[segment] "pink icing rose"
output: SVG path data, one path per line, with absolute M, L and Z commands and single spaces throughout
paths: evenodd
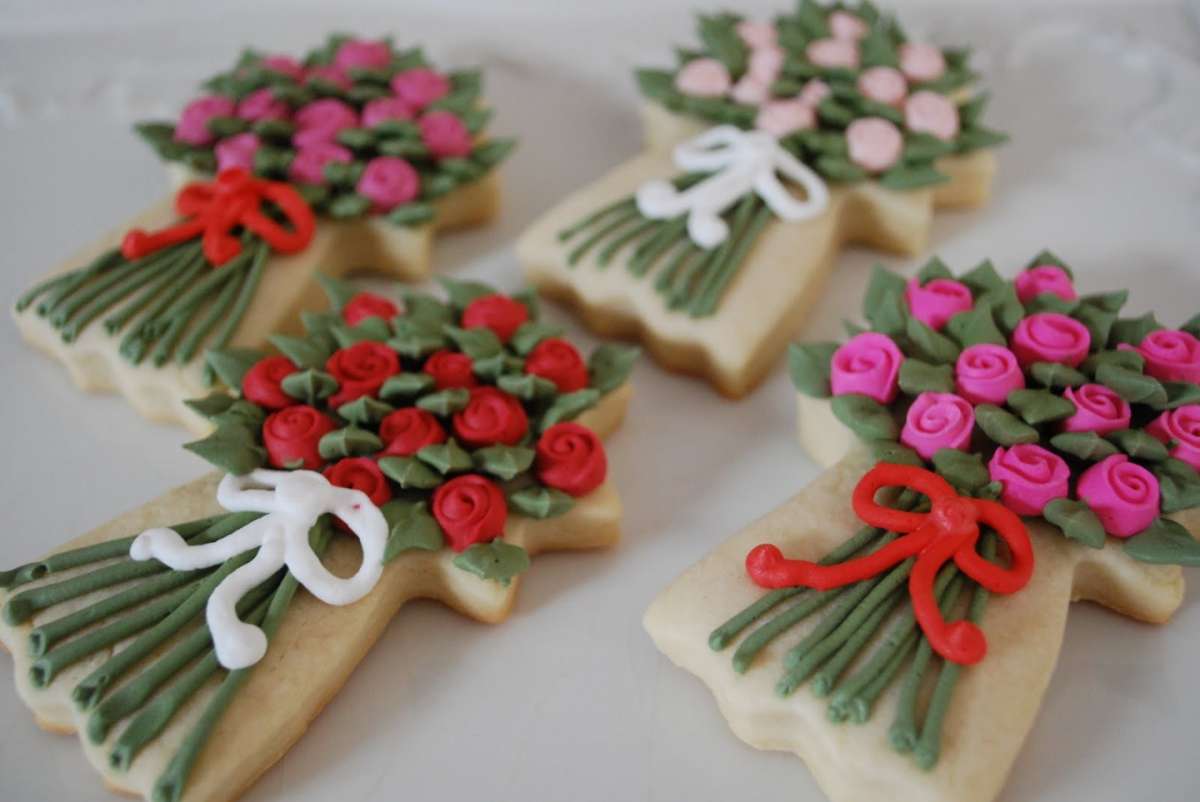
M 362 111 L 361 121 L 363 126 L 369 128 L 389 120 L 411 120 L 413 116 L 412 111 L 406 102 L 399 98 L 393 97 L 386 97 L 373 100 L 366 103 Z
M 893 68 L 880 66 L 867 69 L 859 76 L 857 87 L 862 94 L 872 100 L 889 105 L 899 105 L 905 98 L 907 91 L 907 83 L 903 75 L 897 70 Z
M 710 58 L 701 58 L 690 61 L 682 67 L 675 77 L 674 86 L 684 94 L 696 97 L 720 97 L 729 92 L 732 80 L 726 67 L 720 61 Z
M 819 79 L 814 78 L 807 80 L 797 98 L 815 108 L 827 97 L 831 95 L 832 91 L 828 84 Z
M 811 106 L 801 100 L 794 99 L 768 102 L 760 108 L 755 120 L 755 127 L 776 137 L 781 138 L 797 131 L 811 129 L 816 125 L 816 114 Z
M 1200 471 L 1200 405 L 1192 404 L 1165 411 L 1146 428 L 1147 433 L 1167 444 L 1175 443 L 1170 452 L 1170 456 L 1185 462 Z
M 1102 435 L 1115 431 L 1129 428 L 1131 419 L 1131 406 L 1114 391 L 1100 384 L 1085 384 L 1076 389 L 1068 387 L 1064 390 L 1063 397 L 1072 402 L 1076 408 L 1075 413 L 1063 422 L 1063 430 L 1069 432 L 1095 432 Z
M 273 92 L 269 87 L 254 91 L 246 96 L 237 106 L 237 116 L 243 119 L 252 121 L 273 120 L 286 120 L 290 113 L 288 105 L 275 97 Z
M 432 155 L 439 158 L 462 157 L 470 154 L 472 147 L 472 137 L 465 125 L 456 115 L 448 111 L 433 111 L 422 116 L 418 122 L 423 142 Z
M 926 82 L 936 80 L 944 74 L 946 67 L 945 59 L 940 49 L 932 45 L 921 43 L 905 43 L 900 46 L 899 53 L 900 70 L 913 82 Z
M 838 10 L 829 15 L 828 23 L 832 36 L 836 39 L 858 40 L 863 38 L 867 35 L 869 28 L 866 22 L 856 15 L 842 10 Z
M 341 68 L 333 65 L 323 65 L 309 68 L 305 74 L 305 81 L 319 80 L 337 87 L 343 90 L 348 90 L 352 84 L 349 78 Z
M 919 133 L 927 133 L 943 141 L 952 140 L 959 132 L 960 122 L 957 108 L 946 96 L 927 90 L 913 93 L 904 103 L 905 126 L 911 131 Z
M 1010 347 L 1024 368 L 1036 362 L 1049 362 L 1060 363 L 1076 367 L 1087 357 L 1091 342 L 1090 332 L 1082 323 L 1062 314 L 1050 312 L 1040 312 L 1021 319 L 1011 337 Z
M 940 330 L 954 314 L 972 310 L 974 303 L 970 288 L 955 280 L 943 278 L 935 278 L 922 285 L 918 279 L 914 278 L 907 283 L 905 297 L 911 314 L 934 330 Z
M 252 172 L 254 164 L 254 157 L 260 144 L 259 139 L 254 133 L 246 132 L 221 140 L 217 143 L 214 150 L 218 171 L 233 167 L 239 167 Z
M 739 103 L 747 105 L 757 106 L 766 102 L 770 96 L 770 82 L 762 81 L 747 73 L 734 86 L 730 96 Z
M 948 448 L 962 450 L 967 447 L 974 425 L 974 412 L 970 403 L 954 394 L 930 392 L 921 392 L 909 409 L 900 438 L 901 443 L 913 449 L 924 459 L 930 459 L 939 449 Z
M 777 42 L 777 32 L 773 24 L 766 22 L 759 22 L 748 20 L 743 20 L 737 24 L 736 31 L 743 42 L 752 50 L 773 47 Z
M 389 66 L 391 59 L 391 50 L 386 41 L 350 40 L 340 45 L 334 57 L 333 65 L 341 70 L 346 71 L 352 69 L 383 69 Z
M 356 187 L 357 193 L 371 200 L 374 212 L 381 213 L 386 212 L 397 206 L 414 200 L 419 195 L 420 181 L 417 171 L 406 160 L 395 157 L 381 156 L 373 159 L 368 163 Z
M 887 170 L 899 161 L 904 145 L 902 135 L 898 128 L 888 120 L 878 117 L 865 117 L 854 120 L 846 129 L 846 136 L 849 158 L 854 164 L 872 173 L 879 173 Z
M 298 61 L 287 55 L 272 55 L 262 59 L 260 63 L 262 67 L 269 70 L 289 77 L 297 81 L 302 80 L 305 74 L 305 69 Z
M 845 68 L 854 69 L 859 66 L 859 51 L 857 42 L 852 39 L 842 39 L 828 38 L 816 40 L 808 44 L 805 50 L 806 57 L 814 65 L 826 68 Z
M 962 351 L 955 364 L 955 383 L 957 393 L 975 405 L 986 403 L 993 404 L 1003 404 L 1011 392 L 1025 387 L 1024 375 L 1014 354 L 1007 348 L 993 344 L 984 343 L 969 346 Z
M 215 117 L 233 116 L 237 110 L 233 100 L 220 96 L 208 96 L 194 100 L 185 106 L 174 132 L 174 140 L 193 145 L 200 146 L 210 144 L 216 137 L 207 129 L 208 122 Z
M 303 148 L 316 143 L 332 143 L 340 131 L 349 128 L 356 127 L 359 123 L 358 115 L 352 107 L 340 100 L 329 98 L 324 98 L 307 104 L 297 111 L 294 120 L 298 130 L 293 136 L 293 142 L 297 148 Z
M 1125 454 L 1115 454 L 1090 467 L 1080 476 L 1077 487 L 1077 494 L 1096 514 L 1107 533 L 1119 537 L 1128 537 L 1143 531 L 1159 515 L 1160 489 L 1157 480 L 1147 469 L 1133 462 Z
M 352 153 L 347 149 L 337 144 L 326 142 L 315 142 L 298 149 L 289 166 L 289 176 L 292 181 L 305 184 L 323 184 L 325 180 L 323 171 L 326 164 L 333 162 L 350 163 L 353 159 Z
M 773 46 L 752 51 L 748 60 L 747 74 L 761 81 L 769 84 L 775 81 L 781 72 L 786 57 L 784 52 L 781 48 Z
M 391 80 L 391 87 L 396 96 L 405 101 L 413 110 L 418 111 L 449 94 L 452 88 L 450 80 L 440 72 L 427 68 L 414 68 L 399 73 Z
M 831 360 L 831 390 L 834 395 L 857 394 L 865 395 L 883 404 L 890 404 L 896 397 L 898 390 L 898 373 L 904 357 L 898 346 L 886 335 L 874 332 L 863 332 L 850 339 L 836 350 Z
M 1033 516 L 1041 515 L 1046 505 L 1053 500 L 1067 497 L 1069 492 L 1070 468 L 1060 456 L 1038 445 L 1032 444 L 1019 444 L 1007 449 L 1002 447 L 997 449 L 989 462 L 988 469 L 991 480 L 999 482 L 1004 486 L 999 500 L 1003 505 L 1018 515 Z
M 1145 360 L 1145 373 L 1155 378 L 1165 381 L 1200 383 L 1200 340 L 1187 332 L 1178 330 L 1160 329 L 1147 334 L 1138 346 L 1134 347 L 1124 344 L 1117 346 L 1123 350 L 1133 350 L 1141 354 Z
M 1017 276 L 1014 283 L 1017 296 L 1022 303 L 1027 303 L 1042 294 L 1052 294 L 1066 301 L 1074 301 L 1077 295 L 1070 277 L 1064 269 L 1055 265 L 1039 265 L 1022 272 Z

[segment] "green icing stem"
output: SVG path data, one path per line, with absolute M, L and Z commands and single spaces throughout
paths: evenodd
M 93 322 L 95 318 L 111 309 L 116 303 L 129 297 L 156 278 L 158 274 L 157 266 L 147 261 L 141 268 L 131 273 L 99 295 L 81 312 L 80 316 L 63 327 L 61 333 L 65 342 L 73 342 L 83 330 Z
M 636 210 L 636 201 L 632 198 L 622 198 L 590 214 L 572 226 L 559 232 L 558 236 L 559 240 L 565 242 L 578 233 L 618 211 L 627 212 Z
M 142 293 L 104 320 L 105 329 L 110 335 L 114 335 L 147 307 L 153 301 L 160 296 L 161 292 L 176 280 L 180 271 L 195 258 L 200 246 L 193 244 L 181 246 L 178 250 L 171 250 L 169 261 L 163 264 L 156 277 L 144 287 Z
M 119 346 L 119 353 L 133 364 L 139 364 L 145 356 L 148 346 L 160 332 L 156 317 L 182 293 L 189 283 L 205 269 L 202 253 L 188 262 L 187 266 L 179 270 L 163 288 L 157 298 L 153 299 L 139 320 L 122 340 Z
M 634 204 L 628 211 L 624 211 L 599 228 L 568 254 L 567 261 L 569 266 L 575 266 L 590 250 L 607 237 L 621 230 L 630 224 L 644 219 Z
M 200 345 L 209 335 L 217 323 L 225 317 L 247 275 L 247 271 L 242 270 L 235 272 L 227 272 L 225 276 L 226 280 L 216 298 L 205 314 L 184 339 L 176 353 L 176 361 L 180 364 L 185 364 L 193 359 Z
M 638 245 L 630 259 L 628 267 L 632 274 L 638 277 L 644 276 L 663 254 L 679 243 L 686 230 L 686 216 L 679 215 L 660 227 L 656 233 Z
M 140 260 L 132 262 L 122 262 L 110 268 L 94 280 L 79 288 L 68 297 L 64 298 L 47 314 L 47 318 L 53 327 L 61 329 L 82 309 L 93 301 L 106 295 L 108 290 L 132 277 L 136 278 L 148 266 Z
M 660 220 L 644 219 L 641 223 L 611 240 L 597 255 L 597 264 L 601 267 L 607 266 L 622 247 L 653 230 L 669 228 L 669 224 L 665 226 Z
M 713 314 L 726 289 L 763 229 L 772 217 L 772 212 L 765 204 L 761 204 L 758 209 L 748 228 L 739 239 L 736 246 L 719 269 L 713 272 L 711 282 L 701 290 L 700 294 L 690 311 L 692 317 L 703 317 Z
M 120 262 L 121 256 L 119 249 L 113 249 L 100 255 L 85 267 L 63 277 L 63 280 L 52 282 L 52 287 L 43 299 L 38 305 L 36 310 L 39 315 L 45 316 L 64 298 L 92 277 L 101 273 Z
M 812 687 L 815 694 L 822 697 L 827 696 L 833 691 L 841 674 L 861 652 L 869 640 L 882 625 L 885 619 L 899 607 L 906 597 L 903 591 L 897 590 L 892 593 L 867 616 L 860 626 L 852 632 L 812 679 Z
M 266 243 L 259 241 L 256 245 L 251 265 L 243 280 L 233 307 L 222 323 L 210 346 L 211 349 L 221 349 L 227 344 L 244 315 L 258 287 L 270 250 Z M 212 386 L 217 378 L 210 365 L 206 363 L 203 372 L 205 386 Z

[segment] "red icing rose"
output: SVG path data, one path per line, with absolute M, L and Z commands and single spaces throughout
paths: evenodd
M 341 313 L 343 319 L 347 324 L 354 326 L 366 319 L 372 317 L 379 317 L 385 320 L 389 320 L 400 313 L 399 307 L 387 298 L 367 292 L 361 292 L 352 297 L 342 308 Z
M 330 408 L 335 409 L 341 405 L 365 395 L 375 395 L 387 378 L 400 372 L 400 361 L 396 352 L 382 343 L 371 341 L 362 341 L 352 346 L 338 350 L 327 360 L 325 368 L 339 383 L 339 389 L 327 402 Z
M 518 328 L 529 319 L 528 311 L 524 305 L 502 294 L 493 294 L 478 298 L 470 303 L 463 312 L 462 323 L 463 328 L 487 328 L 493 331 L 503 342 L 507 342 Z
M 249 369 L 243 377 L 241 391 L 244 398 L 259 406 L 269 410 L 277 410 L 294 404 L 295 400 L 286 394 L 281 387 L 282 380 L 297 370 L 296 366 L 285 356 L 274 356 L 262 359 Z
M 473 361 L 464 354 L 443 349 L 430 355 L 422 368 L 423 372 L 433 377 L 436 389 L 441 390 L 452 388 L 474 388 L 478 383 L 473 372 Z
M 536 447 L 536 471 L 542 483 L 577 497 L 585 495 L 603 483 L 607 470 L 607 462 L 604 448 L 596 434 L 586 427 L 573 422 L 564 422 L 553 425 L 543 434 Z
M 358 490 L 364 493 L 376 507 L 380 507 L 393 497 L 388 481 L 374 460 L 368 457 L 353 457 L 342 459 L 326 468 L 322 474 L 334 486 Z M 337 522 L 340 528 L 349 529 L 339 518 Z
M 432 513 L 446 536 L 450 546 L 455 552 L 462 552 L 473 544 L 491 541 L 502 534 L 507 518 L 506 500 L 499 487 L 488 479 L 477 474 L 468 474 L 454 478 L 439 486 L 432 496 Z
M 589 379 L 587 366 L 576 348 L 568 341 L 558 338 L 549 338 L 539 343 L 527 356 L 524 367 L 526 373 L 542 377 L 553 382 L 561 393 L 573 392 L 586 387 Z
M 401 456 L 411 456 L 426 446 L 444 443 L 447 438 L 446 432 L 434 415 L 426 410 L 413 407 L 398 409 L 384 417 L 380 424 L 379 435 L 385 446 L 383 454 Z
M 318 451 L 319 440 L 327 433 L 335 429 L 336 425 L 330 417 L 313 407 L 305 405 L 293 405 L 272 413 L 264 422 L 262 430 L 263 441 L 268 453 L 269 462 L 272 467 L 283 469 L 301 468 L 311 470 L 319 469 L 324 462 Z
M 519 400 L 494 387 L 485 386 L 472 388 L 470 400 L 467 407 L 453 416 L 453 427 L 458 439 L 470 447 L 476 448 L 498 444 L 514 445 L 523 438 L 528 429 L 528 418 Z

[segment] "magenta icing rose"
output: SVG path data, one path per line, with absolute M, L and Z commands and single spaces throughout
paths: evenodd
M 294 80 L 299 81 L 305 77 L 305 69 L 297 60 L 289 56 L 276 54 L 263 58 L 260 64 L 264 68 L 282 75 L 288 76 Z
M 815 108 L 827 97 L 832 94 L 832 90 L 826 82 L 816 78 L 808 80 L 803 86 L 800 93 L 796 98 Z
M 898 373 L 904 357 L 898 346 L 886 335 L 873 332 L 863 332 L 850 339 L 836 350 L 831 361 L 831 387 L 833 395 L 856 394 L 866 395 L 883 404 L 889 404 L 895 399 L 898 388 Z
M 1087 356 L 1091 342 L 1090 332 L 1082 323 L 1062 314 L 1050 312 L 1041 312 L 1029 316 L 1021 320 L 1012 335 L 1010 346 L 1024 368 L 1035 362 L 1050 362 L 1078 366 Z
M 1063 393 L 1063 397 L 1072 402 L 1076 408 L 1076 412 L 1063 422 L 1063 430 L 1069 432 L 1095 432 L 1102 435 L 1115 431 L 1129 428 L 1131 419 L 1131 406 L 1114 391 L 1100 384 L 1085 384 L 1078 388 L 1066 388 Z
M 1123 344 L 1119 347 L 1123 350 L 1134 350 L 1141 354 L 1145 360 L 1145 373 L 1155 378 L 1165 381 L 1200 383 L 1200 341 L 1188 332 L 1161 328 L 1146 335 L 1138 346 L 1134 347 Z
M 221 140 L 217 143 L 214 150 L 218 170 L 224 170 L 231 167 L 239 167 L 253 172 L 254 158 L 260 144 L 259 139 L 254 133 L 246 132 Z
M 806 57 L 814 65 L 827 68 L 843 68 L 854 69 L 859 66 L 859 49 L 857 41 L 853 39 L 844 39 L 828 38 L 813 41 L 808 44 L 805 50 Z
M 759 110 L 755 119 L 755 127 L 776 137 L 781 138 L 797 131 L 811 129 L 816 125 L 816 113 L 809 104 L 797 99 L 768 101 Z
M 451 82 L 445 75 L 432 69 L 424 68 L 415 68 L 400 72 L 391 80 L 391 87 L 395 95 L 404 101 L 413 109 L 418 111 L 449 94 L 451 90 Z
M 960 282 L 944 278 L 935 278 L 922 285 L 918 279 L 914 278 L 907 283 L 905 297 L 911 314 L 919 320 L 935 330 L 940 330 L 950 318 L 959 313 L 972 310 L 974 303 L 970 289 Z
M 207 96 L 191 101 L 184 109 L 174 131 L 174 140 L 201 147 L 210 143 L 216 138 L 208 129 L 208 122 L 215 117 L 233 116 L 236 111 L 235 103 L 231 99 L 220 96 Z
M 433 156 L 439 158 L 462 157 L 470 154 L 472 147 L 472 136 L 462 121 L 452 111 L 431 111 L 422 116 L 418 122 L 423 143 Z
M 898 105 L 903 101 L 907 93 L 907 83 L 903 75 L 896 69 L 884 66 L 870 68 L 862 72 L 857 81 L 857 87 L 862 94 L 872 100 L 889 105 Z
M 768 22 L 761 22 L 745 20 L 737 24 L 736 31 L 743 42 L 752 50 L 773 47 L 777 44 L 777 32 L 775 26 Z
M 1072 301 L 1078 298 L 1070 276 L 1063 268 L 1056 265 L 1038 265 L 1022 272 L 1015 279 L 1015 289 L 1019 300 L 1024 304 L 1043 294 L 1052 294 L 1066 301 Z
M 330 162 L 349 163 L 353 160 L 353 155 L 349 150 L 339 145 L 327 142 L 317 142 L 301 148 L 296 152 L 289 167 L 289 177 L 294 182 L 308 184 L 324 184 L 324 166 Z
M 1038 445 L 1032 444 L 1017 444 L 1008 449 L 1001 447 L 995 451 L 988 465 L 991 480 L 1002 483 L 1001 503 L 1018 515 L 1029 516 L 1041 515 L 1046 505 L 1053 500 L 1067 497 L 1069 492 L 1070 468 L 1060 456 Z
M 1200 405 L 1189 404 L 1164 412 L 1146 428 L 1146 432 L 1168 445 L 1175 444 L 1171 447 L 1170 456 L 1185 462 L 1200 471 Z
M 973 404 L 1003 404 L 1011 391 L 1025 388 L 1025 379 L 1016 357 L 1010 350 L 1002 346 L 984 343 L 969 346 L 963 350 L 957 360 L 955 368 L 955 383 L 957 393 Z
M 386 41 L 349 40 L 340 45 L 334 57 L 333 62 L 334 66 L 344 71 L 352 69 L 383 69 L 389 66 L 391 59 L 391 51 Z
M 237 106 L 237 116 L 243 119 L 251 121 L 274 120 L 283 120 L 288 118 L 290 111 L 288 105 L 275 97 L 273 92 L 269 87 L 254 91 L 246 96 Z
M 335 65 L 320 65 L 307 70 L 305 74 L 305 81 L 312 81 L 319 80 L 347 91 L 353 85 L 345 71 Z
M 1103 460 L 1084 471 L 1078 482 L 1077 495 L 1095 512 L 1106 532 L 1117 537 L 1128 537 L 1140 532 L 1150 525 L 1159 514 L 1160 490 L 1157 480 L 1147 469 L 1133 462 L 1125 454 L 1117 454 Z
M 970 403 L 957 395 L 948 393 L 923 392 L 917 396 L 909 409 L 904 426 L 901 432 L 900 441 L 917 452 L 923 459 L 930 459 L 939 450 L 945 448 L 965 450 L 969 442 L 975 422 L 973 409 Z
M 331 98 L 325 98 L 307 104 L 297 111 L 294 121 L 298 130 L 293 136 L 293 142 L 298 149 L 317 143 L 329 143 L 334 141 L 341 130 L 356 127 L 359 123 L 358 115 L 352 107 L 342 101 Z
M 924 82 L 936 80 L 944 74 L 946 67 L 944 56 L 938 47 L 923 43 L 910 43 L 901 44 L 899 52 L 900 69 L 909 79 L 915 82 Z
M 692 59 L 680 69 L 675 78 L 675 87 L 683 94 L 696 97 L 722 97 L 731 89 L 732 80 L 728 70 L 721 61 L 711 58 Z
M 882 117 L 867 117 L 854 120 L 846 129 L 846 138 L 849 158 L 854 164 L 871 173 L 884 172 L 898 162 L 902 153 L 904 144 L 902 134 L 894 124 Z
M 397 97 L 386 97 L 373 100 L 366 103 L 362 111 L 361 120 L 362 125 L 369 128 L 389 120 L 399 120 L 404 121 L 413 119 L 413 112 L 405 101 Z
M 368 163 L 356 187 L 357 193 L 371 200 L 375 212 L 386 212 L 397 206 L 414 200 L 419 193 L 420 181 L 418 173 L 406 160 L 395 157 L 381 156 L 373 159 Z
M 940 140 L 947 141 L 954 139 L 959 132 L 960 124 L 958 110 L 954 103 L 945 96 L 936 92 L 925 90 L 911 94 L 904 103 L 904 113 L 905 125 L 910 131 L 929 134 Z

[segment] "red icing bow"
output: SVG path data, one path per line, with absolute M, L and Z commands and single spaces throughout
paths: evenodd
M 176 196 L 175 207 L 182 220 L 174 225 L 152 232 L 132 228 L 124 237 L 121 248 L 122 254 L 128 260 L 136 260 L 164 248 L 201 236 L 204 256 L 214 266 L 223 265 L 242 251 L 242 245 L 232 231 L 237 225 L 259 236 L 275 251 L 288 255 L 303 250 L 311 240 L 315 229 L 314 214 L 301 195 L 288 184 L 257 179 L 244 169 L 235 167 L 222 170 L 213 182 L 192 182 L 183 187 Z M 290 229 L 267 216 L 262 209 L 262 201 L 269 201 L 277 207 L 290 225 Z
M 1008 595 L 1021 589 L 1029 582 L 1034 566 L 1032 547 L 1025 525 L 1018 516 L 997 502 L 959 496 L 949 483 L 931 471 L 911 466 L 879 463 L 860 480 L 853 494 L 853 509 L 863 521 L 878 528 L 905 534 L 869 555 L 826 566 L 807 561 L 785 559 L 777 547 L 766 543 L 755 547 L 746 557 L 746 569 L 754 583 L 767 588 L 806 586 L 825 591 L 874 577 L 911 557 L 917 557 L 907 582 L 915 617 L 934 650 L 947 660 L 962 664 L 977 664 L 987 652 L 986 638 L 976 624 L 963 620 L 947 623 L 942 615 L 933 590 L 936 574 L 951 557 L 960 570 L 991 592 Z M 884 487 L 905 487 L 928 496 L 931 508 L 928 513 L 907 512 L 882 506 L 875 501 L 876 492 Z M 1006 542 L 1011 555 L 1011 566 L 1005 569 L 984 559 L 976 550 L 980 522 L 989 526 Z

